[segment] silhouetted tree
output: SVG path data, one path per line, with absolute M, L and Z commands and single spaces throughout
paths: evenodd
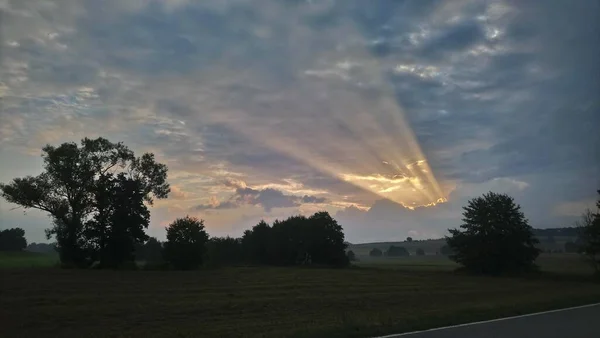
M 246 230 L 242 238 L 242 245 L 245 255 L 252 263 L 259 264 L 271 264 L 272 262 L 269 253 L 269 247 L 271 239 L 271 228 L 263 219 L 259 223 L 250 230 Z
M 276 220 L 271 227 L 263 221 L 250 230 L 245 231 L 242 241 L 242 246 L 247 256 L 253 263 L 281 265 L 312 264 L 334 266 L 346 266 L 349 262 L 345 252 L 347 247 L 342 228 L 327 212 L 317 212 L 308 218 L 304 216 L 292 216 L 282 221 Z
M 586 211 L 576 225 L 579 231 L 581 242 L 580 250 L 581 254 L 585 256 L 594 269 L 595 273 L 600 276 L 600 198 L 597 202 L 597 210 L 595 213 L 590 210 L 586 210 Z M 598 192 L 600 195 L 600 190 Z
M 417 248 L 416 253 L 417 256 L 423 256 L 425 255 L 425 251 L 421 248 Z
M 565 243 L 564 247 L 564 251 L 567 253 L 574 253 L 578 252 L 578 247 L 574 242 L 570 241 L 569 241 Z
M 383 251 L 377 248 L 373 248 L 369 253 L 369 256 L 374 257 L 382 257 L 383 255 Z
M 408 242 L 412 242 L 413 240 L 413 238 L 411 237 L 407 237 L 406 241 Z
M 391 245 L 386 252 L 385 255 L 389 257 L 393 257 L 410 256 L 410 254 L 406 248 L 404 247 L 400 247 L 392 245 Z
M 102 260 L 108 265 L 114 265 L 130 259 L 134 243 L 145 240 L 143 229 L 147 228 L 148 211 L 142 202 L 152 204 L 154 198 L 166 198 L 169 192 L 166 166 L 155 162 L 153 154 L 148 153 L 138 157 L 122 143 L 112 143 L 103 138 L 92 139 L 84 138 L 79 147 L 75 142 L 64 143 L 57 147 L 48 145 L 42 149 L 44 171 L 41 175 L 14 179 L 10 184 L 0 184 L 1 196 L 8 201 L 26 208 L 33 208 L 48 212 L 53 217 L 53 227 L 47 230 L 48 238 L 55 236 L 62 264 L 84 267 L 91 265 L 95 260 Z
M 21 251 L 27 247 L 27 242 L 25 238 L 25 231 L 20 228 L 13 228 L 0 231 L 0 251 Z
M 521 210 L 519 205 L 515 204 L 513 198 L 505 194 L 498 194 L 491 192 L 469 201 L 463 212 L 463 224 L 459 227 L 463 230 L 449 229 L 451 236 L 446 238 L 448 244 L 454 253 L 449 257 L 466 268 L 474 272 L 489 274 L 497 274 L 509 272 L 519 272 L 529 270 L 535 267 L 534 262 L 541 251 L 535 246 L 540 242 L 533 235 L 531 227 Z
M 162 243 L 154 237 L 150 237 L 145 243 L 137 243 L 135 251 L 135 259 L 149 263 L 157 263 L 163 260 L 162 252 L 163 248 Z
M 236 265 L 243 263 L 244 259 L 244 254 L 241 239 L 228 237 L 214 237 L 209 239 L 207 246 L 208 263 L 213 266 Z
M 177 269 L 185 270 L 194 269 L 198 267 L 202 264 L 208 238 L 207 234 L 204 227 L 203 221 L 193 217 L 185 216 L 187 217 L 177 219 L 166 228 L 167 234 L 167 240 L 164 244 L 164 260 Z
M 351 262 L 357 261 L 357 259 L 355 253 L 351 250 L 350 249 L 347 253 L 348 260 Z

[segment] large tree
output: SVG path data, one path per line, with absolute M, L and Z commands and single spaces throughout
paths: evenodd
M 156 162 L 153 154 L 149 153 L 136 157 L 132 151 L 122 143 L 113 143 L 103 138 L 92 139 L 84 138 L 80 146 L 73 142 L 64 143 L 57 147 L 48 145 L 42 149 L 43 167 L 44 171 L 39 175 L 13 179 L 9 184 L 0 184 L 1 196 L 11 202 L 26 208 L 33 208 L 48 212 L 53 219 L 54 226 L 47 230 L 48 237 L 55 236 L 61 261 L 65 264 L 81 267 L 85 267 L 100 259 L 102 265 L 113 266 L 132 258 L 133 243 L 143 241 L 147 238 L 144 232 L 148 225 L 149 213 L 145 204 L 152 204 L 154 198 L 166 198 L 170 190 L 167 181 L 167 167 Z
M 449 229 L 451 236 L 446 238 L 449 246 L 453 253 L 450 258 L 474 272 L 489 274 L 496 274 L 528 271 L 535 267 L 534 263 L 541 250 L 535 248 L 539 241 L 533 236 L 532 229 L 517 203 L 509 195 L 490 192 L 469 201 L 467 206 L 463 207 L 463 223 L 459 229 Z
M 197 268 L 202 264 L 204 255 L 206 251 L 206 244 L 208 241 L 208 235 L 205 230 L 203 221 L 193 217 L 188 216 L 177 219 L 166 228 L 167 234 L 167 240 L 164 245 L 164 258 L 172 267 L 182 270 L 188 270 Z
M 581 239 L 579 250 L 587 259 L 594 269 L 595 273 L 600 277 L 600 198 L 597 202 L 597 209 L 595 213 L 590 210 L 586 210 L 576 225 L 579 230 L 579 234 Z M 598 192 L 600 195 L 600 190 Z

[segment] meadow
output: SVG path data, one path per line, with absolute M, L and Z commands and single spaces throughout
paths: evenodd
M 53 268 L 31 267 L 22 256 L 20 261 L 24 267 L 18 268 L 13 257 L 1 256 L 0 283 L 0 325 L 3 337 L 321 337 L 366 337 L 480 320 L 600 301 L 600 286 L 578 272 L 564 270 L 566 266 L 573 265 L 577 257 L 566 256 L 544 257 L 546 268 L 556 273 L 524 278 L 497 278 L 465 275 L 453 271 L 452 263 L 446 257 L 427 256 L 364 262 L 357 262 L 357 266 L 346 269 L 243 267 L 193 271 L 133 271 L 65 270 Z M 30 260 L 42 263 L 42 258 L 36 255 L 27 255 Z M 51 262 L 50 256 L 44 262 Z

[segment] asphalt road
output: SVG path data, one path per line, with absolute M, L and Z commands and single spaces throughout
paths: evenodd
M 448 327 L 416 332 L 385 336 L 379 338 L 453 338 L 457 337 L 464 338 L 530 338 L 534 337 L 555 338 L 600 338 L 600 304 L 586 306 L 507 318 Z

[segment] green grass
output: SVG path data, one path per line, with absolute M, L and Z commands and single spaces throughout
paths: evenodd
M 348 269 L 262 268 L 228 268 L 188 272 L 164 271 L 120 271 L 40 269 L 0 269 L 0 323 L 3 337 L 275 337 L 365 337 L 421 329 L 600 301 L 600 286 L 585 279 L 527 278 L 497 278 L 470 276 L 450 272 L 412 269 L 352 268 Z
M 4 252 L 0 251 L 0 268 L 18 268 L 16 267 L 24 268 L 45 267 L 49 267 L 57 265 L 58 260 L 58 255 L 54 254 L 46 254 L 23 251 L 19 252 Z

